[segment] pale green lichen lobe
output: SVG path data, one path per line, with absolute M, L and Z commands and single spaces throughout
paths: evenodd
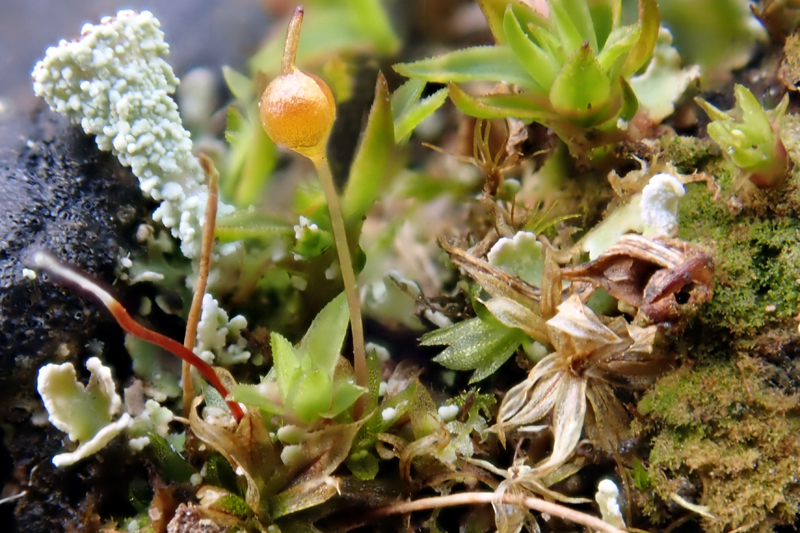
M 87 360 L 86 367 L 92 373 L 89 383 L 85 386 L 78 382 L 74 366 L 70 363 L 58 365 L 48 364 L 40 369 L 37 381 L 37 389 L 42 398 L 51 423 L 60 430 L 66 432 L 71 440 L 80 444 L 75 451 L 56 455 L 52 462 L 58 467 L 72 464 L 100 450 L 117 435 L 130 425 L 131 417 L 126 413 L 113 423 L 112 419 L 121 409 L 121 397 L 117 394 L 110 368 L 103 366 L 99 358 L 93 357 Z

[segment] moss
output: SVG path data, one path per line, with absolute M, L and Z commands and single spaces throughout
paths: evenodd
M 661 152 L 661 158 L 669 162 L 675 166 L 680 173 L 689 174 L 696 170 L 701 169 L 710 161 L 719 155 L 719 151 L 716 147 L 710 140 L 702 138 L 673 135 L 667 135 L 660 138 L 658 142 Z
M 704 308 L 700 321 L 706 327 L 726 329 L 735 336 L 752 335 L 765 326 L 789 326 L 800 305 L 800 241 L 800 220 L 794 216 L 767 218 L 745 214 L 731 215 L 723 202 L 716 202 L 703 184 L 689 184 L 686 195 L 681 201 L 679 213 L 680 238 L 702 243 L 713 248 L 717 275 L 714 297 Z M 724 172 L 717 173 L 724 178 Z
M 786 395 L 767 382 L 765 368 L 755 360 L 745 357 L 736 362 L 710 364 L 695 368 L 687 366 L 662 378 L 641 400 L 638 407 L 645 418 L 637 423 L 639 431 L 660 430 L 653 440 L 648 472 L 654 491 L 665 502 L 691 480 L 702 487 L 697 503 L 707 506 L 717 520 L 703 518 L 704 530 L 713 533 L 745 526 L 751 531 L 770 531 L 775 524 L 792 523 L 800 508 L 800 461 L 800 439 L 796 438 L 800 427 L 797 398 Z M 658 506 L 651 501 L 644 509 L 651 517 L 658 517 Z

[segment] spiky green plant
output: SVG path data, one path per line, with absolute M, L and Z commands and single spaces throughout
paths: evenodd
M 395 65 L 397 72 L 409 77 L 450 84 L 450 98 L 466 114 L 480 118 L 498 118 L 511 117 L 540 123 L 554 130 L 569 146 L 573 155 L 581 155 L 624 136 L 624 122 L 632 118 L 638 107 L 638 101 L 628 82 L 629 77 L 648 64 L 656 42 L 660 23 L 656 0 L 640 0 L 639 21 L 635 24 L 622 26 L 620 0 L 589 2 L 585 0 L 549 0 L 549 15 L 543 15 L 520 0 L 480 0 L 481 5 L 497 42 L 496 46 L 467 48 L 420 61 Z M 484 96 L 471 96 L 460 84 L 480 81 L 507 84 Z
M 736 107 L 728 112 L 723 112 L 700 97 L 695 99 L 713 121 L 707 127 L 708 134 L 755 185 L 761 188 L 767 188 L 775 186 L 782 182 L 786 175 L 788 162 L 787 153 L 778 133 L 778 121 L 786 112 L 789 101 L 787 94 L 776 108 L 769 112 L 764 109 L 749 89 L 737 83 L 734 89 L 736 100 Z

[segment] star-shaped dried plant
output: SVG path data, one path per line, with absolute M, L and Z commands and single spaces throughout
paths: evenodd
M 553 351 L 534 367 L 526 380 L 510 389 L 503 400 L 498 414 L 496 428 L 501 442 L 505 443 L 505 432 L 510 429 L 521 429 L 545 418 L 552 410 L 553 450 L 551 456 L 532 470 L 533 474 L 542 475 L 561 465 L 576 451 L 584 426 L 597 447 L 612 452 L 628 432 L 629 420 L 627 413 L 614 393 L 613 386 L 644 388 L 662 369 L 662 358 L 653 349 L 658 326 L 640 327 L 620 316 L 613 318 L 599 317 L 583 303 L 576 284 L 569 289 L 577 291 L 565 297 L 562 281 L 567 271 L 558 266 L 550 253 L 546 253 L 541 289 L 530 284 L 464 251 L 442 242 L 453 262 L 476 280 L 490 297 L 481 301 L 493 315 L 506 326 L 520 329 L 535 340 L 552 347 Z M 657 265 L 649 271 L 653 277 L 660 272 Z M 580 293 L 587 298 L 593 292 L 584 290 Z
M 659 359 L 653 349 L 657 326 L 644 328 L 628 323 L 623 317 L 617 317 L 605 323 L 583 304 L 577 295 L 572 295 L 558 307 L 558 313 L 546 322 L 548 338 L 555 351 L 540 361 L 531 371 L 528 378 L 508 391 L 501 405 L 497 420 L 497 430 L 503 442 L 505 430 L 525 426 L 542 419 L 552 411 L 553 449 L 551 456 L 535 468 L 542 472 L 550 470 L 565 462 L 576 449 L 584 426 L 592 440 L 601 448 L 612 451 L 628 431 L 628 415 L 614 393 L 612 385 L 640 385 L 657 371 Z

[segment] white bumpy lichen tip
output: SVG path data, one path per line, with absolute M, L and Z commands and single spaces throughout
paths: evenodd
M 678 231 L 678 222 L 677 213 L 679 200 L 685 193 L 684 186 L 678 178 L 670 174 L 661 173 L 652 177 L 647 185 L 643 189 L 640 203 L 641 215 L 645 226 L 644 236 L 662 235 L 676 236 Z
M 595 499 L 600 509 L 603 520 L 607 523 L 620 528 L 624 528 L 625 524 L 623 519 L 618 500 L 619 496 L 619 490 L 614 482 L 609 479 L 604 479 L 598 485 L 598 490 L 595 496 Z
M 62 40 L 59 45 L 48 49 L 45 57 L 33 70 L 34 92 L 45 99 L 54 110 L 81 124 L 85 131 L 97 136 L 97 145 L 104 150 L 110 150 L 142 180 L 155 177 L 169 180 L 187 170 L 194 170 L 198 176 L 202 175 L 199 164 L 191 153 L 192 143 L 188 132 L 183 128 L 176 104 L 170 96 L 177 89 L 178 81 L 164 57 L 169 53 L 157 20 L 148 10 L 140 13 L 126 10 L 118 13 L 117 17 L 105 17 L 99 25 L 85 24 L 80 40 L 72 42 Z
M 183 127 L 176 103 L 170 95 L 176 91 L 178 81 L 167 61 L 168 47 L 158 21 L 151 13 L 123 10 L 114 17 L 105 17 L 99 25 L 85 24 L 80 39 L 72 42 L 63 40 L 56 46 L 48 48 L 45 58 L 36 65 L 32 73 L 34 93 L 44 98 L 52 109 L 66 116 L 74 123 L 80 123 L 85 133 L 94 134 L 99 149 L 113 152 L 123 165 L 129 166 L 139 179 L 142 190 L 156 201 L 165 201 L 153 215 L 182 240 L 184 255 L 195 256 L 199 250 L 199 218 L 196 207 L 205 205 L 204 190 L 201 186 L 203 172 L 198 160 L 192 153 L 192 142 L 189 132 Z M 171 181 L 179 186 L 167 187 Z M 188 213 L 191 220 L 181 219 Z

